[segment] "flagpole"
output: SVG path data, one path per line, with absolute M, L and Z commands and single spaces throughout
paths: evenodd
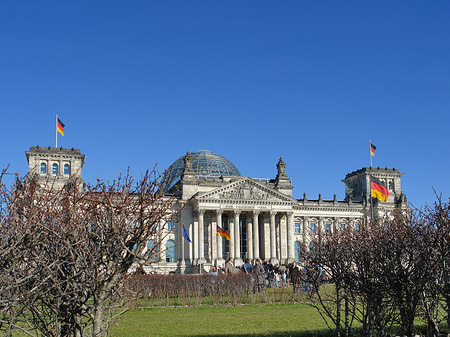
M 371 220 L 373 220 L 373 199 L 371 193 L 371 189 L 372 189 L 371 185 L 372 175 L 371 177 L 372 171 L 371 173 L 372 165 L 372 154 L 371 149 L 372 151 L 372 145 L 371 140 L 369 140 L 370 144 L 369 145 L 370 166 L 369 175 L 369 192 L 370 204 L 371 216 Z
M 58 115 L 56 114 L 55 129 L 55 148 L 57 148 L 57 134 L 58 130 L 57 132 Z
M 370 187 L 370 200 L 371 216 L 372 221 L 373 219 L 373 199 L 371 193 L 371 188 L 372 190 L 371 183 L 372 177 L 373 176 L 369 175 L 370 181 L 369 179 Z

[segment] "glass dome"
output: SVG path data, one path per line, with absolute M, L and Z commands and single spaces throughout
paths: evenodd
M 197 178 L 202 179 L 210 179 L 228 175 L 235 176 L 239 176 L 241 175 L 239 171 L 230 161 L 225 158 L 210 151 L 201 151 L 191 152 L 192 166 Z M 184 156 L 178 159 L 172 164 L 170 181 L 166 189 L 167 191 L 179 181 L 184 170 Z

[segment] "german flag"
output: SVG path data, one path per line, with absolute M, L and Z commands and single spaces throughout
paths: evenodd
M 371 196 L 375 198 L 376 198 L 382 202 L 386 202 L 388 200 L 389 192 L 382 184 L 379 179 L 376 178 L 371 176 Z
M 229 233 L 219 227 L 217 227 L 217 236 L 221 236 L 227 239 L 228 240 L 230 240 L 230 236 Z
M 370 150 L 371 156 L 375 156 L 375 153 L 374 155 L 376 147 L 376 146 L 371 143 L 370 144 Z
M 64 135 L 64 134 L 63 130 L 65 126 L 65 125 L 58 117 L 57 122 L 57 132 L 59 132 L 63 137 Z

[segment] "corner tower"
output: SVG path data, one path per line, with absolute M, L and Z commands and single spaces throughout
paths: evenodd
M 59 189 L 65 186 L 69 181 L 73 181 L 77 178 L 81 180 L 81 170 L 84 164 L 85 155 L 81 154 L 80 149 L 71 148 L 71 149 L 60 147 L 61 148 L 33 146 L 26 153 L 29 168 L 29 175 L 36 177 L 39 184 L 51 183 L 55 189 Z
M 345 185 L 345 199 L 360 202 L 367 203 L 371 200 L 369 198 L 371 194 L 370 183 L 370 176 L 373 176 L 379 179 L 384 186 L 388 189 L 389 193 L 387 204 L 398 204 L 405 201 L 405 196 L 402 192 L 401 187 L 401 177 L 404 175 L 394 168 L 366 167 L 362 168 L 346 175 L 346 177 L 342 181 Z

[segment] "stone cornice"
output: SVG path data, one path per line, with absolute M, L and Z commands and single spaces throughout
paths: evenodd
M 291 204 L 295 203 L 297 201 L 292 198 L 259 183 L 249 178 L 246 177 L 200 195 L 196 197 L 199 202 L 218 200 L 221 202 L 236 202 L 241 203 L 244 201 L 250 201 L 263 204 L 268 202 L 273 203 L 279 203 L 279 202 Z

